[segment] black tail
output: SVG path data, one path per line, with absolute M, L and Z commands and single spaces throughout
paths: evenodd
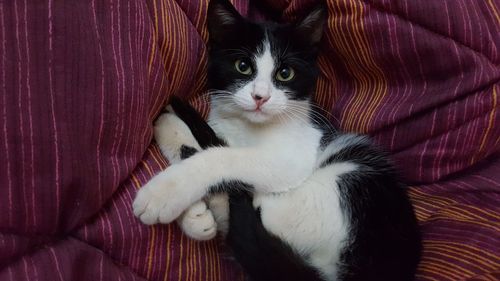
M 252 203 L 252 197 L 246 190 L 251 190 L 253 187 L 237 182 L 226 183 L 223 189 L 229 192 L 230 213 L 229 231 L 225 240 L 232 250 L 236 260 L 240 263 L 252 280 L 257 281 L 300 281 L 298 280 L 318 281 L 322 280 L 318 272 L 312 267 L 305 263 L 303 259 L 287 244 L 267 231 L 262 224 L 260 216 L 260 210 L 255 210 Z M 175 97 L 171 99 L 171 104 L 177 116 L 185 122 L 202 148 L 205 149 L 212 146 L 226 146 L 225 141 L 219 138 L 199 114 L 188 104 Z

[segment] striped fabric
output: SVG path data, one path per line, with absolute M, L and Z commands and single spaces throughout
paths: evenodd
M 151 124 L 169 95 L 175 94 L 191 100 L 205 115 L 208 107 L 204 96 L 207 32 L 205 26 L 207 0 L 87 1 L 37 1 L 17 0 L 0 2 L 0 249 L 0 280 L 244 280 L 241 271 L 218 241 L 200 243 L 187 239 L 174 224 L 150 227 L 143 226 L 132 215 L 130 205 L 137 189 L 168 164 L 152 141 Z M 321 71 L 316 99 L 334 123 L 345 130 L 367 133 L 381 146 L 391 152 L 405 179 L 412 186 L 410 192 L 424 236 L 424 253 L 416 280 L 500 280 L 500 130 L 498 104 L 500 89 L 500 4 L 494 0 L 452 0 L 430 1 L 398 0 L 328 0 L 330 16 L 319 62 Z M 318 1 L 314 0 L 267 0 L 269 8 L 282 11 L 284 21 L 295 20 Z M 243 14 L 256 18 L 266 17 L 245 0 L 237 0 L 235 4 Z

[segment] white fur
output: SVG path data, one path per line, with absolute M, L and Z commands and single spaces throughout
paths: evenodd
M 262 221 L 266 229 L 290 244 L 296 251 L 309 258 L 309 262 L 320 270 L 328 280 L 335 280 L 340 254 L 347 236 L 348 224 L 339 205 L 338 187 L 336 181 L 340 175 L 356 169 L 356 165 L 349 163 L 339 163 L 316 170 L 309 179 L 299 187 L 286 193 L 275 195 L 259 193 L 255 195 L 254 205 L 260 206 Z
M 177 219 L 177 223 L 186 235 L 196 240 L 209 240 L 215 237 L 217 233 L 218 226 L 212 212 L 204 201 L 200 200 L 192 205 Z
M 162 114 L 155 123 L 154 128 L 154 137 L 163 154 L 170 162 L 172 164 L 180 162 L 180 149 L 182 145 L 187 145 L 201 151 L 201 149 L 198 143 L 185 123 L 173 113 L 171 106 L 167 106 L 167 114 Z
M 255 58 L 258 72 L 255 79 L 234 93 L 232 101 L 215 98 L 212 102 L 212 108 L 209 118 L 209 125 L 227 141 L 230 147 L 221 147 L 204 150 L 158 174 L 139 191 L 133 205 L 134 213 L 146 224 L 170 222 L 180 215 L 182 211 L 205 196 L 208 188 L 224 180 L 239 180 L 255 187 L 255 204 L 260 206 L 264 225 L 271 232 L 285 240 L 302 254 L 330 280 L 335 280 L 340 251 L 346 239 L 348 226 L 340 209 L 336 181 L 340 175 L 355 169 L 355 165 L 348 163 L 330 165 L 324 168 L 318 169 L 321 159 L 325 159 L 339 147 L 330 144 L 324 151 L 319 151 L 322 133 L 310 124 L 308 113 L 310 109 L 307 101 L 290 101 L 282 90 L 276 88 L 273 83 L 276 66 L 271 55 L 269 43 L 265 42 L 262 54 Z M 255 105 L 251 96 L 254 91 L 269 95 L 269 99 L 258 112 L 254 111 Z M 218 213 L 227 220 L 227 200 L 221 199 L 218 206 L 208 203 L 213 212 L 218 208 L 223 211 Z M 336 145 L 344 146 L 350 143 L 341 141 Z

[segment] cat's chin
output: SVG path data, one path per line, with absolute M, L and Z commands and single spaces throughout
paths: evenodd
M 256 123 L 258 124 L 265 123 L 271 120 L 271 118 L 272 120 L 274 115 L 260 111 L 244 111 L 242 115 L 245 119 L 252 123 Z

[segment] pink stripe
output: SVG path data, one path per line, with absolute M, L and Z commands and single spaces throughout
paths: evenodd
M 142 7 L 141 2 L 132 2 L 136 5 L 134 20 L 135 18 L 136 33 L 143 35 L 145 33 L 144 28 L 144 20 L 142 16 Z M 144 104 L 146 100 L 144 96 L 145 92 L 143 91 L 137 91 L 138 95 L 137 105 L 135 106 L 137 109 L 137 115 L 144 111 Z M 137 82 L 138 83 L 137 88 L 139 89 L 143 88 L 144 84 L 144 75 L 138 75 L 139 78 Z M 143 134 L 138 138 L 141 144 L 144 143 L 144 138 L 145 140 L 144 133 L 148 130 L 144 128 L 139 128 L 141 129 L 135 132 L 142 130 Z M 141 41 L 135 40 L 139 42 L 135 46 L 136 50 L 140 50 L 143 38 Z M 138 70 L 142 72 L 142 68 L 143 64 L 138 63 L 137 66 Z M 134 57 L 139 62 L 141 62 L 141 58 Z M 138 126 L 143 124 L 137 123 Z M 134 73 L 136 73 L 135 70 L 134 68 Z
M 461 114 L 463 117 L 463 122 L 465 123 L 466 119 L 467 120 L 469 108 L 472 106 L 469 106 L 469 100 L 472 100 L 468 98 L 469 99 L 465 99 L 465 105 L 461 113 Z M 469 135 L 470 126 L 466 126 L 465 134 L 463 139 L 465 140 L 468 139 Z M 467 149 L 468 145 L 468 143 L 464 141 L 462 141 L 461 144 L 461 149 Z M 460 168 L 464 166 L 464 160 L 460 161 L 457 161 Z
M 108 212 L 102 212 L 101 221 L 102 219 L 102 224 L 103 238 L 107 237 L 109 239 L 109 243 L 105 244 L 104 246 L 104 250 L 108 249 L 109 251 L 112 248 L 114 243 L 113 242 L 114 240 L 113 233 L 109 217 L 107 213 Z M 108 235 L 105 234 L 107 233 Z
M 459 92 L 459 89 L 464 79 L 464 73 L 462 61 L 461 57 L 459 53 L 457 45 L 455 41 L 453 41 L 454 52 L 457 58 L 460 68 L 460 79 L 454 91 L 454 97 L 458 96 Z M 451 149 L 452 154 L 449 156 L 452 157 L 456 155 L 458 140 L 460 138 L 456 138 L 454 146 L 452 150 Z M 454 106 L 453 105 L 454 112 L 452 121 L 453 119 L 453 124 L 457 123 L 456 116 L 457 118 L 457 109 L 458 105 Z M 447 17 L 448 23 L 448 34 L 452 35 L 451 34 L 451 22 L 449 18 L 450 17 Z M 445 167 L 447 168 L 446 173 L 449 174 L 450 172 L 450 164 L 449 164 Z M 448 15 L 448 6 L 446 1 L 445 0 L 445 6 L 446 12 Z
M 84 236 L 84 240 L 87 241 L 88 241 L 88 227 L 86 226 L 83 227 Z
M 470 126 L 471 132 L 470 137 L 468 133 L 467 136 L 463 139 L 465 140 L 469 140 L 469 146 L 470 144 L 471 143 L 476 143 L 480 140 L 477 138 L 483 135 L 479 133 L 478 134 L 478 130 L 483 128 L 480 124 L 480 118 L 476 118 L 479 107 L 478 105 L 480 101 L 480 96 L 481 95 L 477 94 L 473 96 L 472 109 L 472 115 L 471 120 L 473 120 L 473 124 Z M 473 160 L 474 154 L 473 154 L 468 157 L 467 162 L 464 166 L 465 166 L 469 165 L 469 161 Z M 474 72 L 474 80 L 476 76 L 476 72 Z M 469 149 L 471 149 L 470 146 Z
M 421 80 L 424 81 L 423 89 L 422 90 L 419 96 L 420 99 L 427 91 L 427 80 L 426 80 L 423 72 L 423 68 L 421 60 L 416 43 L 413 25 L 410 25 L 410 30 L 412 45 L 412 49 L 417 59 L 417 61 L 419 68 L 419 72 Z M 419 180 L 422 180 L 423 176 L 423 159 L 429 140 L 427 140 L 424 146 L 424 150 L 421 154 L 420 158 L 419 173 Z M 432 135 L 434 128 L 436 115 L 436 111 L 434 111 L 433 122 L 431 131 L 431 135 Z M 408 9 L 408 2 L 404 0 L 405 12 L 407 14 L 409 14 Z M 413 103 L 409 113 L 411 115 L 413 107 Z
M 32 257 L 30 257 L 31 264 L 31 268 L 33 269 L 34 274 L 34 278 L 32 279 L 37 280 L 38 280 L 38 273 L 37 266 L 36 266 Z
M 2 98 L 4 106 L 3 107 L 3 118 L 4 122 L 3 125 L 5 153 L 7 170 L 7 175 L 8 189 L 7 194 L 9 205 L 8 209 L 9 219 L 9 226 L 13 227 L 13 214 L 12 181 L 10 161 L 10 150 L 8 141 L 7 122 L 7 112 L 6 99 L 7 95 L 6 84 L 6 71 L 5 62 L 7 61 L 6 52 L 6 41 L 5 36 L 6 32 L 4 20 L 4 14 L 3 7 L 4 6 L 0 5 L 0 15 L 1 19 L 0 23 L 2 32 L 1 31 L 2 37 L 2 66 L 0 70 L 2 73 L 2 87 L 3 91 Z
M 130 259 L 132 259 L 130 263 L 132 267 L 132 268 L 136 268 L 140 265 L 135 263 L 138 262 L 138 255 L 139 257 L 138 250 L 138 242 L 136 241 L 143 241 L 142 228 L 137 226 L 139 225 L 136 223 L 131 223 L 131 225 L 137 228 L 132 231 L 131 230 L 133 244 L 130 256 L 133 257 Z M 132 214 L 131 209 L 131 204 L 129 204 L 127 215 L 128 218 L 132 217 L 131 221 L 135 218 Z M 133 200 L 128 188 L 124 188 L 125 190 L 126 195 L 128 198 L 130 203 Z M 139 229 L 139 239 L 134 239 L 135 234 L 137 229 L 138 231 Z M 134 185 L 131 181 L 130 187 L 131 185 L 131 188 L 135 189 Z
M 117 150 L 117 139 L 119 142 L 118 135 L 118 130 L 116 127 L 112 130 L 114 131 L 113 140 L 111 148 L 111 161 L 113 172 L 113 178 L 112 185 L 114 189 L 119 185 L 118 173 L 120 169 Z M 113 57 L 114 64 L 116 72 L 117 80 L 120 81 L 120 74 L 117 63 L 118 59 L 117 58 L 117 53 L 115 47 L 115 33 L 116 35 L 115 28 L 114 17 L 116 6 L 114 2 L 115 1 L 111 1 L 111 42 Z M 121 92 L 120 88 L 120 84 L 118 84 L 116 98 L 117 96 L 118 114 L 120 115 L 122 99 L 120 94 Z
M 101 281 L 103 280 L 103 259 L 104 259 L 103 255 L 100 256 L 99 267 L 99 276 Z
M 102 243 L 104 250 L 108 245 L 112 244 L 108 241 L 106 241 L 107 236 L 106 233 L 106 228 L 104 222 L 104 218 L 105 213 L 101 211 L 99 214 L 100 220 L 100 227 L 99 225 L 101 232 L 101 237 L 100 241 L 102 241 L 103 245 Z M 97 233 L 97 230 L 96 231 Z
M 140 41 L 140 45 L 138 46 L 138 50 L 142 49 L 144 45 L 144 41 L 146 37 L 147 30 L 151 31 L 151 19 L 149 16 L 149 12 L 145 9 L 144 5 L 147 5 L 143 2 L 140 2 L 145 4 L 139 4 L 140 10 L 140 14 L 141 16 L 139 20 L 140 25 L 142 29 L 140 33 L 142 35 Z M 140 112 L 145 112 L 145 109 L 148 104 L 146 104 L 146 93 L 143 94 L 145 95 L 141 95 Z M 149 55 L 151 51 L 152 45 L 148 42 L 147 46 L 146 58 L 141 58 L 140 57 L 141 61 L 145 61 L 149 62 Z M 146 75 L 140 75 L 141 86 L 145 88 L 149 81 L 149 72 L 147 77 L 148 81 L 147 83 L 145 79 Z M 142 136 L 143 142 L 148 142 L 149 134 L 149 130 L 145 129 Z M 143 70 L 144 73 L 147 73 L 148 65 L 146 64 Z M 152 34 L 148 33 L 150 36 Z
M 29 69 L 26 72 L 26 81 L 28 96 L 28 112 L 29 118 L 30 140 L 30 159 L 29 163 L 31 170 L 31 199 L 31 206 L 33 224 L 32 222 L 31 226 L 35 228 L 37 224 L 36 209 L 36 201 L 35 176 L 34 163 L 35 163 L 34 154 L 33 126 L 32 117 L 33 119 L 32 110 L 31 91 L 30 78 L 30 73 Z M 28 37 L 27 21 L 28 17 L 27 12 L 27 0 L 24 0 L 24 15 L 25 19 L 24 23 L 25 31 L 26 48 L 27 68 L 31 68 L 30 67 L 30 51 Z
M 119 60 L 117 61 L 117 65 L 121 72 L 121 79 L 118 80 L 122 83 L 121 89 L 121 93 L 122 97 L 121 104 L 119 109 L 119 113 L 122 118 L 124 118 L 125 114 L 126 105 L 125 101 L 126 97 L 126 87 L 125 83 L 127 79 L 126 80 L 125 70 L 123 66 L 122 42 L 121 27 L 121 21 L 120 0 L 117 3 L 117 23 L 118 31 L 117 36 L 118 40 L 118 56 Z M 119 150 L 122 145 L 121 144 L 122 140 L 124 140 L 124 128 L 125 122 L 121 120 L 120 125 L 119 134 L 117 146 L 117 156 L 123 154 L 123 150 L 120 154 Z M 130 170 L 128 161 L 124 161 L 124 165 L 127 172 L 130 172 Z M 119 159 L 116 160 L 119 161 Z
M 125 234 L 123 222 L 120 214 L 121 210 L 125 209 L 128 206 L 119 206 L 124 208 L 119 208 L 116 202 L 116 200 L 112 200 L 112 204 L 116 214 L 117 214 L 121 237 L 120 238 L 121 242 L 120 253 L 120 261 L 123 261 L 124 257 L 124 253 L 126 249 L 127 251 L 129 250 L 125 248 Z
M 489 178 L 485 177 L 481 175 L 473 175 L 473 177 L 476 177 L 482 180 L 487 181 L 487 182 L 492 184 L 495 187 L 500 187 L 500 183 L 493 180 Z
M 427 79 L 425 79 L 422 62 L 416 43 L 416 42 L 413 25 L 409 25 L 410 29 L 411 38 L 412 44 L 412 49 L 417 59 L 417 61 L 419 68 L 419 72 L 421 80 L 424 82 L 422 91 L 421 92 L 419 98 L 420 98 L 427 93 Z M 405 3 L 405 10 L 406 14 L 409 14 L 408 9 L 408 4 L 406 0 Z M 411 115 L 411 110 L 410 113 Z
M 24 273 L 26 277 L 26 281 L 27 280 L 29 279 L 29 275 L 27 267 L 27 263 L 25 258 L 22 258 L 23 268 Z
M 458 102 L 457 101 L 453 107 L 453 115 L 451 123 L 453 124 L 457 124 L 457 109 L 459 106 Z M 448 149 L 449 153 L 450 153 L 448 157 L 451 159 L 457 157 L 456 152 L 457 152 L 456 147 L 457 143 L 458 143 L 456 139 L 454 143 L 453 149 Z M 457 164 L 455 163 L 457 162 L 448 162 L 446 166 L 446 172 L 444 172 L 448 175 L 451 172 L 453 168 L 452 166 Z M 462 126 L 461 127 L 458 129 L 459 132 Z M 457 134 L 458 135 L 459 135 L 458 131 Z M 439 166 L 441 165 L 439 164 L 438 164 Z M 462 72 L 461 75 L 463 74 Z M 457 139 L 459 138 L 454 138 Z
M 121 191 L 117 198 L 120 200 L 121 204 L 120 208 L 116 207 L 117 211 L 117 213 L 119 216 L 120 226 L 122 238 L 122 249 L 124 249 L 125 249 L 125 232 L 122 223 L 119 210 L 125 210 L 125 216 L 127 220 L 128 226 L 132 226 L 135 224 L 134 219 L 134 217 L 131 218 L 131 204 L 132 200 L 126 201 L 124 197 L 125 197 L 126 193 Z M 132 247 L 128 249 L 129 253 L 128 258 L 131 256 L 135 258 L 134 253 L 134 249 L 136 245 L 135 232 L 135 230 L 131 231 L 128 231 L 131 237 L 131 241 L 133 241 L 133 243 Z M 128 188 L 123 185 L 121 187 L 122 190 L 126 190 Z M 123 255 L 123 250 L 122 250 L 121 255 L 121 260 L 125 259 L 124 258 Z M 132 184 L 130 180 L 129 182 L 131 184 Z
M 107 228 L 109 235 L 110 242 L 108 248 L 111 250 L 114 244 L 114 238 L 112 229 L 113 229 L 111 225 L 111 220 L 109 218 L 108 212 L 104 212 L 104 214 L 103 218 L 106 222 L 107 226 Z
M 475 18 L 473 21 L 473 22 L 478 23 L 479 31 L 480 32 L 476 34 L 477 36 L 477 40 L 475 41 L 479 41 L 479 51 L 482 53 L 487 53 L 487 49 L 483 51 L 483 40 L 484 36 L 483 29 L 483 20 L 482 22 L 481 17 L 478 13 L 477 6 L 476 4 L 472 5 L 469 6 L 471 6 L 475 16 Z M 470 25 L 470 20 L 469 23 Z
M 55 252 L 53 248 L 50 248 L 50 251 L 55 263 L 57 272 L 59 277 L 59 280 L 64 281 L 61 270 L 60 269 L 59 263 Z
M 161 103 L 162 99 L 160 98 L 161 94 L 161 80 L 160 83 L 158 77 L 162 77 L 162 75 L 160 72 L 161 69 L 158 67 L 153 67 L 154 70 L 156 70 L 154 77 L 155 77 L 152 87 L 152 89 L 157 90 L 158 88 L 158 92 L 155 93 L 153 102 L 152 107 L 155 110 L 151 110 L 149 115 L 151 120 L 153 119 L 155 114 L 157 113 L 157 109 L 159 108 L 159 104 Z M 155 65 L 155 60 L 153 60 L 153 65 Z M 155 54 L 159 54 L 156 51 Z M 158 43 L 154 43 L 152 44 L 156 44 Z M 167 75 L 169 74 L 164 74 Z M 160 86 L 157 85 L 159 84 Z
M 462 0 L 461 0 L 459 1 L 458 1 L 460 8 L 463 12 L 462 14 L 461 12 L 463 22 L 464 42 L 466 44 L 469 46 L 471 45 L 473 39 L 472 28 L 471 24 L 470 23 L 471 20 L 469 12 L 469 5 Z M 478 79 L 477 75 L 477 71 L 474 71 L 474 81 L 472 88 L 477 88 L 478 82 L 480 82 Z M 471 39 L 469 42 L 467 39 L 468 30 L 467 27 L 471 33 Z M 474 55 L 473 57 L 474 61 L 476 61 L 478 56 Z M 481 65 L 481 62 L 478 62 L 474 65 Z
M 61 190 L 60 175 L 60 170 L 59 147 L 58 140 L 57 127 L 55 113 L 55 104 L 53 74 L 53 20 L 52 16 L 53 0 L 49 0 L 48 5 L 49 39 L 49 61 L 48 65 L 49 83 L 49 87 L 52 119 L 54 135 L 55 157 L 55 184 L 56 190 L 55 194 L 56 198 L 56 215 L 54 221 L 56 230 L 59 223 L 60 215 L 60 194 Z
M 13 276 L 12 269 L 13 268 L 9 267 L 8 267 L 7 271 L 8 269 L 9 278 L 10 280 L 14 280 Z M 16 279 L 15 281 L 17 281 Z
M 129 192 L 128 187 L 123 186 L 122 188 L 123 192 L 119 195 L 119 198 L 122 204 L 122 209 L 126 210 L 125 213 L 127 220 L 129 226 L 136 226 L 138 225 L 135 217 L 132 212 L 132 199 Z M 135 259 L 136 261 L 137 254 L 136 254 L 138 242 L 136 238 L 135 239 L 136 234 L 136 230 L 134 229 L 133 231 L 129 231 L 131 237 L 131 241 L 133 241 L 133 244 L 131 248 L 131 253 L 128 257 L 132 256 L 132 262 L 131 260 L 132 267 L 134 264 Z M 130 180 L 129 183 L 130 188 L 133 188 L 133 184 Z
M 95 0 L 92 0 L 91 4 L 93 16 L 94 23 L 94 27 L 97 39 L 100 59 L 101 67 L 101 82 L 100 89 L 101 87 L 100 96 L 101 97 L 100 104 L 100 110 L 99 114 L 100 118 L 99 129 L 97 144 L 96 148 L 97 176 L 97 183 L 98 189 L 97 193 L 99 205 L 103 202 L 102 195 L 101 170 L 101 161 L 100 157 L 101 151 L 101 145 L 103 133 L 104 117 L 104 98 L 105 96 L 104 91 L 105 75 L 104 71 L 103 50 L 102 50 L 100 34 L 99 34 L 97 21 L 95 4 Z
M 431 126 L 430 136 L 425 142 L 424 147 L 421 153 L 420 152 L 419 171 L 419 180 L 422 180 L 424 176 L 423 169 L 424 164 L 423 161 L 424 156 L 426 156 L 426 153 L 427 147 L 434 133 L 435 125 L 436 124 L 437 110 L 434 110 L 433 113 L 432 125 Z
M 128 124 L 134 124 L 133 129 L 128 131 L 128 135 L 123 138 L 126 140 L 124 150 L 127 155 L 129 155 L 129 151 L 133 151 L 134 145 L 132 141 L 138 131 L 137 128 L 138 122 L 131 117 L 134 116 L 138 116 L 137 112 L 136 114 L 128 114 Z M 133 109 L 137 110 L 136 102 L 135 95 L 136 97 L 135 84 L 135 79 L 131 79 L 131 86 L 128 90 L 128 93 L 131 93 L 131 95 L 128 109 Z M 126 21 L 128 25 L 126 30 L 128 30 L 127 38 L 128 42 L 129 54 L 133 54 L 131 42 L 132 25 L 131 20 Z M 134 69 L 134 60 L 133 56 L 128 58 L 129 64 L 129 72 L 127 73 L 132 73 L 131 77 L 136 77 Z M 129 171 L 129 166 L 136 166 L 131 156 L 130 158 L 126 159 L 127 167 L 127 171 Z M 127 2 L 127 19 L 131 19 L 130 12 L 130 2 Z M 128 148 L 130 144 L 131 148 Z
M 23 77 L 22 68 L 21 61 L 22 63 L 21 54 L 21 43 L 19 37 L 19 26 L 20 22 L 18 14 L 17 0 L 14 3 L 14 12 L 16 25 L 15 28 L 15 34 L 17 49 L 17 54 L 18 56 L 17 61 L 17 65 L 18 77 L 20 77 L 18 80 L 18 84 L 17 88 L 18 92 L 18 109 L 20 113 L 24 112 L 22 106 L 22 99 L 23 95 L 22 88 L 22 81 L 21 77 Z M 25 183 L 26 175 L 24 167 L 22 167 L 21 170 L 20 184 L 19 188 L 21 189 L 22 195 L 22 201 L 24 205 L 25 218 L 23 223 L 26 228 L 28 227 L 28 219 L 29 207 L 26 201 L 27 197 L 26 185 Z M 19 114 L 19 127 L 20 139 L 24 140 L 24 133 L 23 114 Z M 21 157 L 20 161 L 22 162 L 26 161 L 25 158 L 25 145 L 21 143 Z
M 388 117 L 392 122 L 396 122 L 396 115 L 402 105 L 406 103 L 408 99 L 411 95 L 411 88 L 408 92 L 408 84 L 407 79 L 410 75 L 407 68 L 406 69 L 406 64 L 401 55 L 397 33 L 397 26 L 395 17 L 392 17 L 392 21 L 394 25 L 394 32 L 393 37 L 391 34 L 391 41 L 394 40 L 395 44 L 391 44 L 391 51 L 394 45 L 396 50 L 397 57 L 401 63 L 403 67 L 403 86 L 404 84 L 403 96 L 395 106 L 391 110 Z M 394 144 L 395 144 L 397 129 L 397 123 L 394 127 L 391 140 L 391 149 L 394 149 Z M 388 15 L 386 15 L 387 19 L 387 24 L 390 28 L 391 24 Z M 407 97 L 407 93 L 410 93 L 408 96 Z
M 437 152 L 435 153 L 432 168 L 432 172 L 431 172 L 433 181 L 434 180 L 436 180 L 440 179 L 441 175 L 440 171 L 441 167 L 440 163 L 443 157 L 446 153 L 446 146 L 448 139 L 448 138 L 451 133 L 452 132 L 448 132 L 443 135 L 439 137 L 439 143 Z M 447 118 L 447 126 L 451 125 L 450 124 L 451 109 L 449 106 L 446 110 L 448 111 Z M 443 143 L 444 140 L 444 145 Z
M 465 44 L 467 44 L 469 46 L 474 46 L 475 41 L 474 38 L 474 31 L 472 27 L 472 21 L 476 22 L 471 16 L 469 12 L 471 6 L 475 6 L 475 4 L 468 4 L 463 0 L 461 0 L 459 6 L 460 4 L 460 7 L 464 7 L 463 12 L 464 10 L 467 15 L 467 19 L 466 22 L 468 26 L 470 33 L 470 41 L 467 41 L 467 39 L 465 39 Z M 461 3 L 465 4 L 462 6 Z M 470 47 L 474 49 L 476 48 L 472 47 Z

